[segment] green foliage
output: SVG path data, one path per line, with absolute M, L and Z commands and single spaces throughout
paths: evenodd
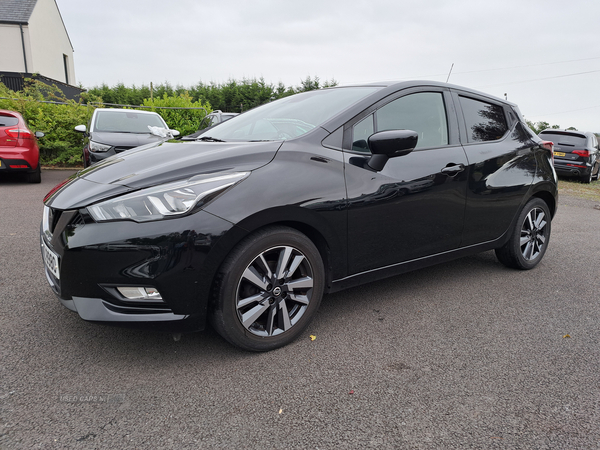
M 180 86 L 173 87 L 168 83 L 155 85 L 151 88 L 147 85 L 126 87 L 122 83 L 112 87 L 104 85 L 89 89 L 88 94 L 100 97 L 105 104 L 134 105 L 141 105 L 150 98 L 161 100 L 166 96 L 175 98 L 189 95 L 192 102 L 208 103 L 214 109 L 226 112 L 242 112 L 271 101 L 300 92 L 335 86 L 339 84 L 333 79 L 322 83 L 318 77 L 311 78 L 310 76 L 303 79 L 297 87 L 287 87 L 281 82 L 276 85 L 267 83 L 263 78 L 244 79 L 240 81 L 231 79 L 224 83 L 204 83 L 200 82 L 194 86 L 187 88 Z
M 143 106 L 152 106 L 151 110 L 156 112 L 161 115 L 170 128 L 178 130 L 183 136 L 197 131 L 202 120 L 207 114 L 211 112 L 211 105 L 207 102 L 193 101 L 191 97 L 187 92 L 176 96 L 168 96 L 166 91 L 161 98 L 155 98 L 152 100 L 148 98 L 143 101 Z M 161 109 L 156 107 L 181 108 L 203 108 L 201 109 Z
M 542 131 L 546 129 L 559 129 L 562 128 L 558 125 L 552 125 L 552 126 L 547 122 L 543 121 L 535 122 L 535 123 L 528 120 L 526 120 L 526 122 L 529 127 L 536 135 L 540 133 Z M 570 128 L 566 128 L 566 130 L 571 130 L 576 131 L 578 130 L 574 127 L 568 127 Z
M 86 124 L 92 108 L 81 103 L 66 99 L 59 89 L 34 80 L 27 80 L 25 88 L 22 92 L 15 92 L 7 88 L 4 84 L 0 82 L 0 109 L 5 109 L 17 111 L 24 117 L 32 131 L 41 131 L 45 133 L 44 137 L 38 140 L 40 148 L 40 158 L 43 165 L 81 165 L 82 153 L 82 136 L 74 130 L 75 125 Z M 60 104 L 47 103 L 52 101 L 64 103 Z M 92 95 L 87 98 L 97 99 Z

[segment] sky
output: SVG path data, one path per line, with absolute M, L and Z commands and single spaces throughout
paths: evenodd
M 56 0 L 73 46 L 77 83 L 85 88 L 122 83 L 128 86 L 167 83 L 191 88 L 199 82 L 220 84 L 232 80 L 263 78 L 267 83 L 297 86 L 307 76 L 336 81 L 341 85 L 394 80 L 436 80 L 472 88 L 516 103 L 527 120 L 600 133 L 600 1 L 594 0 L 312 0 L 172 0 L 168 2 L 161 0 Z

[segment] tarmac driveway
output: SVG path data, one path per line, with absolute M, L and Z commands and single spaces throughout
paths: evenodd
M 85 322 L 61 306 L 45 281 L 39 249 L 38 231 L 44 194 L 72 172 L 43 170 L 41 185 L 31 185 L 14 178 L 0 178 L 0 448 L 264 448 L 583 449 L 600 448 L 600 211 L 593 202 L 562 195 L 548 251 L 541 265 L 529 272 L 506 269 L 489 252 L 327 296 L 305 336 L 285 348 L 263 354 L 244 353 L 227 344 L 210 330 L 173 340 L 172 335 L 102 326 Z

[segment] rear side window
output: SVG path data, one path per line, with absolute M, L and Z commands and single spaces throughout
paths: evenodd
M 18 124 L 19 123 L 19 119 L 13 116 L 0 115 L 0 127 L 5 127 L 14 126 Z
M 481 142 L 499 140 L 507 133 L 508 127 L 504 110 L 501 106 L 466 97 L 460 96 L 460 101 L 467 129 L 468 142 Z

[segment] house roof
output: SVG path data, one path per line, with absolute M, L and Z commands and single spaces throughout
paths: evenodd
M 5 23 L 26 24 L 28 23 L 34 8 L 38 0 L 0 0 L 0 23 Z

